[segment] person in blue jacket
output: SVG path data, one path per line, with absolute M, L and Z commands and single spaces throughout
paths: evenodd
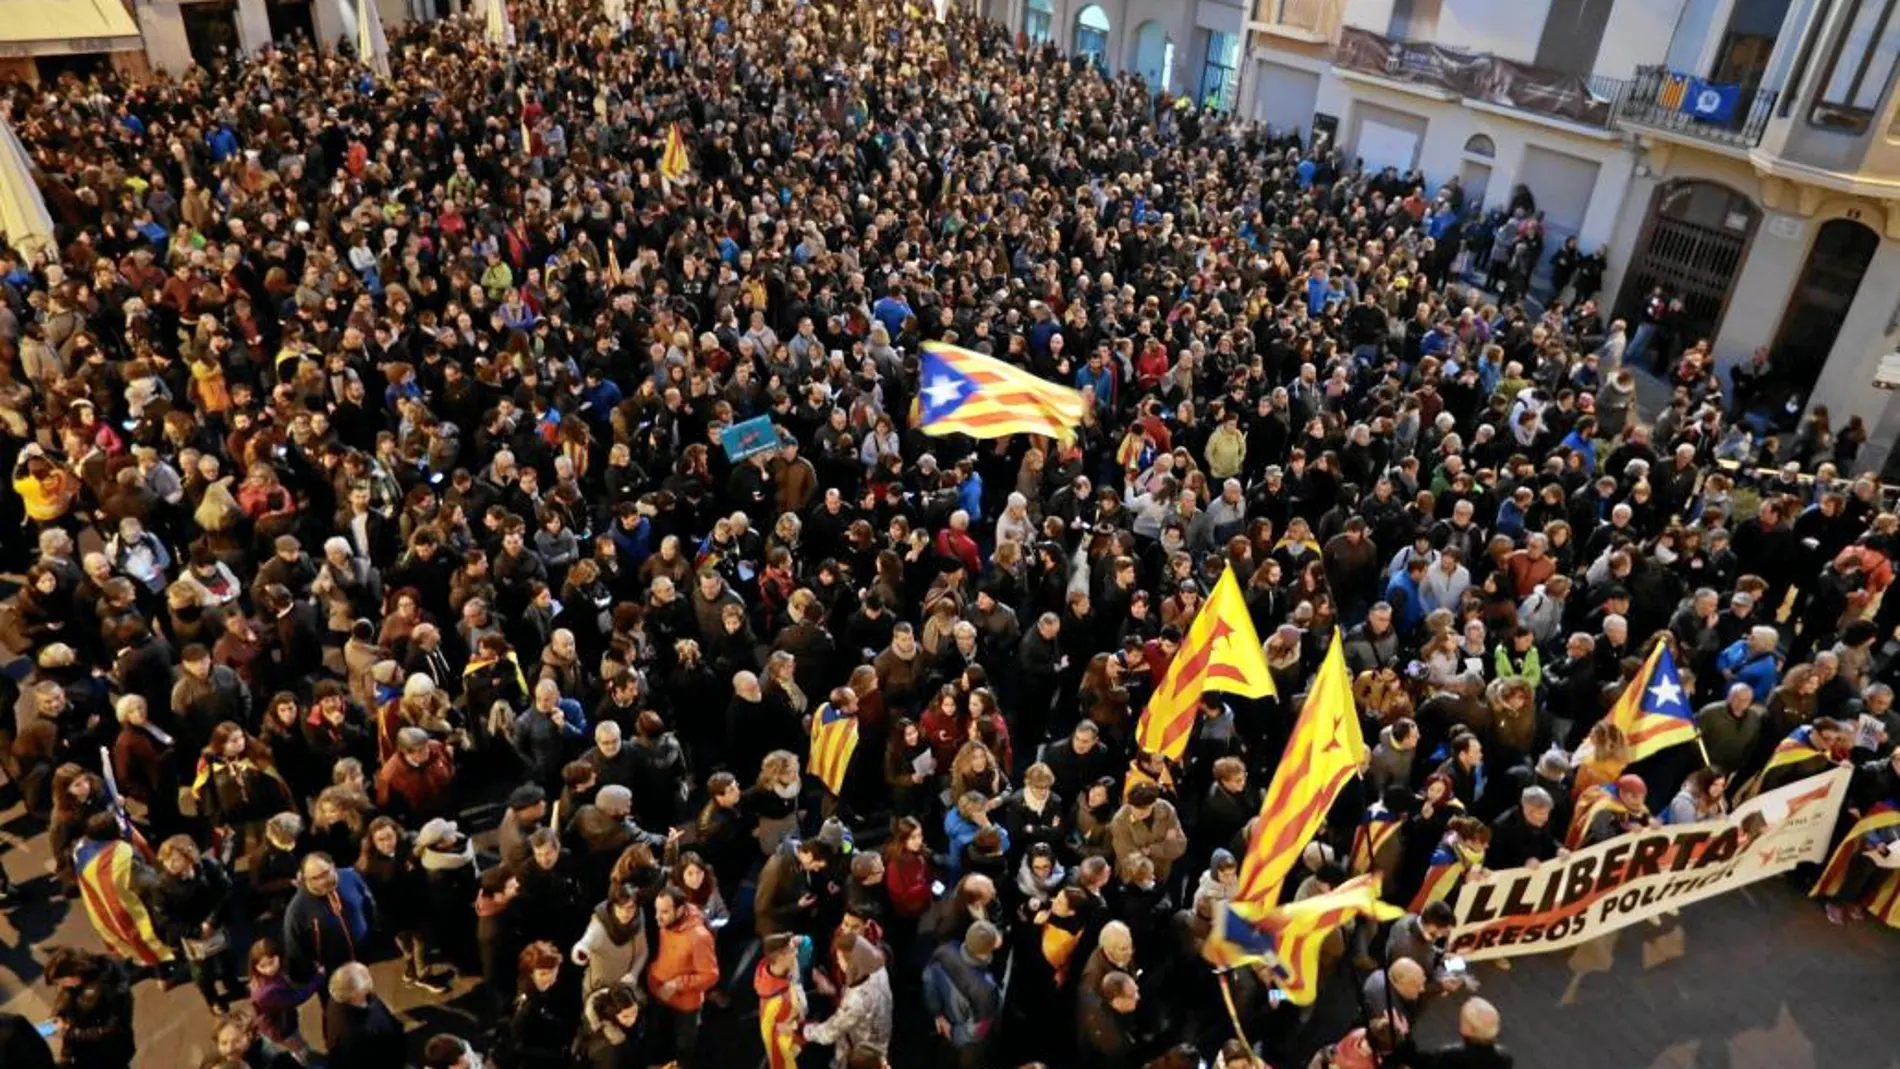
M 284 972 L 296 983 L 307 984 L 321 971 L 333 975 L 344 965 L 359 960 L 369 950 L 377 920 L 377 905 L 366 883 L 353 868 L 339 868 L 335 860 L 320 851 L 305 855 L 299 869 L 298 888 L 286 909 L 283 921 Z M 325 987 L 319 986 L 318 995 L 327 1002 Z
M 1009 836 L 1006 829 L 991 822 L 990 811 L 993 801 L 974 791 L 968 791 L 959 798 L 955 807 L 946 812 L 944 820 L 945 831 L 949 840 L 948 871 L 952 877 L 960 875 L 961 863 L 966 848 L 984 828 L 994 827 L 1000 833 L 1002 853 L 1007 854 L 1010 848 Z
M 1746 638 L 1735 641 L 1719 654 L 1717 665 L 1726 684 L 1745 683 L 1752 689 L 1756 702 L 1765 703 L 1779 681 L 1781 657 L 1778 648 L 1779 634 L 1772 626 L 1759 625 L 1752 628 Z

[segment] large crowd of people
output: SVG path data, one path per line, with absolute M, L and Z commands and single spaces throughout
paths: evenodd
M 104 73 L 7 99 L 59 229 L 51 248 L 0 252 L 0 450 L 15 492 L 0 502 L 0 545 L 23 572 L 0 617 L 9 664 L 0 769 L 51 840 L 52 878 L 0 892 L 11 908 L 83 908 L 105 949 L 42 948 L 53 1040 L 0 1020 L 9 1065 L 123 1069 L 138 1058 L 132 1000 L 157 986 L 197 985 L 212 1066 L 442 1069 L 743 1065 L 1192 1067 L 1508 1067 L 1499 1015 L 1445 951 L 1452 886 L 1426 876 L 1445 849 L 1470 873 L 1529 864 L 1656 822 L 1718 817 L 1794 732 L 1814 753 L 1769 779 L 1854 760 L 1857 807 L 1900 796 L 1887 655 L 1900 601 L 1882 599 L 1900 526 L 1880 485 L 1852 468 L 1863 435 L 1816 414 L 1784 442 L 1740 411 L 1775 371 L 1759 359 L 1724 387 L 1705 340 L 1603 315 L 1600 256 L 1546 249 L 1533 190 L 1488 216 L 1453 183 L 1437 189 L 1098 71 L 956 10 L 943 22 L 898 1 L 629 4 L 627 18 L 514 3 L 514 44 L 488 45 L 479 18 L 394 29 L 387 78 L 340 51 L 290 47 L 134 84 Z M 1324 984 L 1353 990 L 1358 1023 L 1322 1036 L 1256 966 L 1217 979 L 1199 951 L 1235 877 L 1302 693 L 1338 629 L 1371 753 L 1282 892 L 1303 899 L 1371 869 L 1406 917 L 1329 943 Z M 926 340 L 978 351 L 1087 392 L 1088 413 L 1065 439 L 932 437 L 918 430 L 918 353 Z M 1214 581 L 1238 578 L 1279 696 L 1205 695 L 1181 762 L 1137 752 L 1134 727 Z M 1655 639 L 1673 643 L 1704 741 L 1631 765 L 1604 714 Z M 416 999 L 469 998 L 470 1027 L 407 1035 L 365 965 L 394 960 Z M 812 774 L 810 737 L 819 714 L 855 717 L 858 744 L 835 791 Z M 765 415 L 779 446 L 734 461 L 721 432 Z M 1860 864 L 1826 906 L 1846 924 L 1882 869 Z M 1572 828 L 1579 793 L 1610 784 L 1621 803 Z M 1663 372 L 1663 406 L 1639 404 L 1635 355 Z M 1428 1048 L 1410 1026 L 1433 1012 L 1461 1039 Z M 1355 852 L 1355 831 L 1376 806 L 1396 831 Z M 661 166 L 671 140 L 691 159 L 684 177 Z

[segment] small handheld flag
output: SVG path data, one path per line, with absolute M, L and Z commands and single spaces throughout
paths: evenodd
M 660 163 L 660 172 L 663 178 L 669 182 L 678 182 L 684 179 L 689 169 L 689 158 L 682 133 L 677 122 L 669 125 L 662 157 Z

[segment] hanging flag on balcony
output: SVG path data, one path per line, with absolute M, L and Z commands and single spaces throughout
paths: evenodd
M 1733 118 L 1739 100 L 1741 87 L 1737 85 L 1717 85 L 1698 79 L 1692 79 L 1682 110 L 1699 120 L 1710 122 L 1725 122 Z
M 1670 111 L 1686 110 L 1684 106 L 1689 96 L 1690 83 L 1695 80 L 1690 76 L 1676 71 L 1667 71 L 1664 76 L 1661 86 L 1656 98 L 1658 106 Z

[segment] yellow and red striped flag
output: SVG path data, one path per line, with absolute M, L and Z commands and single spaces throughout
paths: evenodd
M 1352 695 L 1339 632 L 1336 628 L 1326 657 L 1309 688 L 1306 699 L 1267 794 L 1241 867 L 1236 900 L 1268 906 L 1276 900 L 1283 882 L 1302 851 L 1322 825 L 1331 806 L 1346 781 L 1359 772 L 1367 753 Z
M 1137 727 L 1136 743 L 1143 750 L 1179 762 L 1185 752 L 1203 692 L 1211 690 L 1258 698 L 1275 694 L 1273 679 L 1237 581 L 1229 567 L 1224 572 L 1191 623 L 1177 653 L 1147 705 Z
M 754 988 L 759 997 L 759 1029 L 766 1057 L 765 1069 L 796 1069 L 799 1055 L 804 1045 L 802 1031 L 805 1015 L 805 998 L 796 976 L 780 977 L 771 972 L 768 957 L 762 956 L 754 971 Z M 792 1025 L 790 1029 L 781 1029 L 781 1025 Z
M 683 135 L 677 122 L 669 125 L 662 157 L 660 163 L 660 172 L 663 178 L 671 182 L 680 181 L 686 176 L 690 162 Z
M 608 256 L 605 274 L 606 280 L 610 286 L 619 286 L 623 280 L 623 273 L 617 257 L 617 252 L 614 241 L 610 238 L 608 242 Z
M 1330 933 L 1362 917 L 1382 922 L 1403 916 L 1404 911 L 1381 901 L 1379 876 L 1371 875 L 1352 878 L 1331 891 L 1282 906 L 1268 908 L 1258 904 L 1235 901 L 1218 905 L 1213 929 L 1204 944 L 1203 956 L 1218 969 L 1259 962 L 1271 967 L 1275 985 L 1296 1005 L 1310 1005 L 1315 1001 L 1321 980 L 1320 953 Z
M 977 438 L 996 438 L 1018 433 L 1043 435 L 1067 442 L 1087 412 L 1087 400 L 1080 391 L 1043 380 L 1029 371 L 969 350 L 936 342 L 925 342 L 922 347 L 919 429 L 930 435 L 964 434 Z
M 839 795 L 849 766 L 859 740 L 858 722 L 853 714 L 827 701 L 812 719 L 810 750 L 808 764 L 812 772 L 834 796 Z

